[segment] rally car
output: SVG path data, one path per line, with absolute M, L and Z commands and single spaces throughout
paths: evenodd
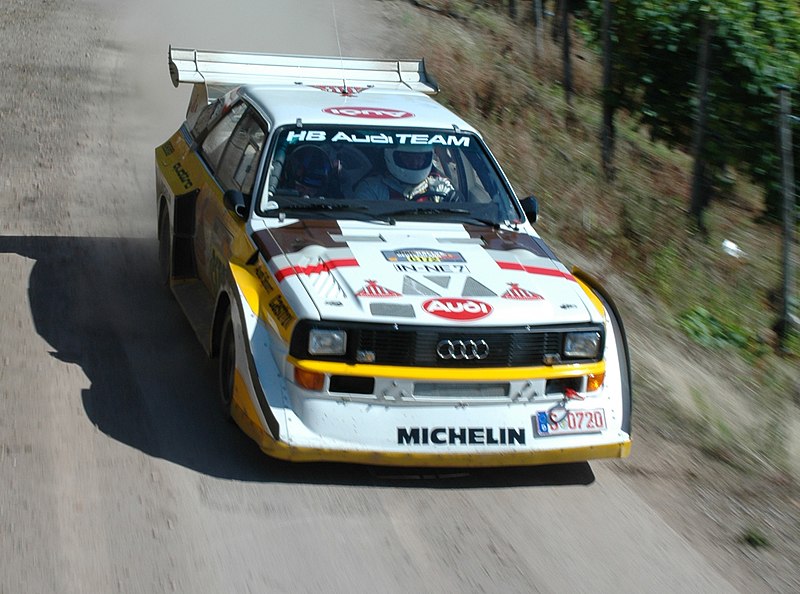
M 420 60 L 379 60 L 206 51 L 169 48 L 169 66 L 173 85 L 193 84 L 185 122 L 175 134 L 154 151 L 160 270 L 209 355 L 219 361 L 219 396 L 222 408 L 269 456 L 295 461 L 339 461 L 386 465 L 462 467 L 560 463 L 629 455 L 631 439 L 631 384 L 627 347 L 620 317 L 606 293 L 589 276 L 561 264 L 534 229 L 538 209 L 535 197 L 519 200 L 477 130 L 430 97 L 439 90 Z

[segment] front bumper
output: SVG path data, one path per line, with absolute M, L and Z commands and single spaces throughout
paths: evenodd
M 262 428 L 245 393 L 243 379 L 237 376 L 237 395 L 234 400 L 233 416 L 242 429 L 271 457 L 296 462 L 341 462 L 388 466 L 441 467 L 491 467 L 536 465 L 578 462 L 603 458 L 621 458 L 630 455 L 631 437 L 619 429 L 620 418 L 616 411 L 604 407 L 609 428 L 600 433 L 535 437 L 534 420 L 537 412 L 548 409 L 553 403 L 523 403 L 519 404 L 459 407 L 449 406 L 389 406 L 309 397 L 300 394 L 290 397 L 291 406 L 275 413 L 282 421 L 278 440 Z

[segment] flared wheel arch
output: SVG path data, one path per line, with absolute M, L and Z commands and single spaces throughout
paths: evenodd
M 631 436 L 631 420 L 633 399 L 632 390 L 632 376 L 628 343 L 623 321 L 618 308 L 609 294 L 603 287 L 598 280 L 579 268 L 573 268 L 572 274 L 589 286 L 607 310 L 613 326 L 617 350 L 621 368 L 621 382 L 623 403 L 623 416 L 621 429 Z

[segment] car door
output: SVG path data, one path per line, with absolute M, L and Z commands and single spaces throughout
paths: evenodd
M 246 251 L 245 221 L 225 207 L 223 200 L 224 192 L 229 189 L 239 190 L 247 197 L 251 196 L 266 136 L 267 126 L 243 100 L 234 106 L 209 132 L 200 147 L 200 153 L 205 161 L 210 174 L 206 184 L 199 192 L 196 213 L 196 230 L 195 253 L 199 275 L 212 294 L 216 294 L 229 260 L 235 253 Z

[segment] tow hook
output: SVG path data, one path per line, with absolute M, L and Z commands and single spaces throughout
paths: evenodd
M 585 397 L 572 388 L 567 388 L 564 392 L 563 398 L 552 407 L 548 412 L 548 418 L 551 423 L 558 424 L 566 417 L 567 413 L 566 405 L 571 400 L 575 400 L 580 401 L 585 400 Z

